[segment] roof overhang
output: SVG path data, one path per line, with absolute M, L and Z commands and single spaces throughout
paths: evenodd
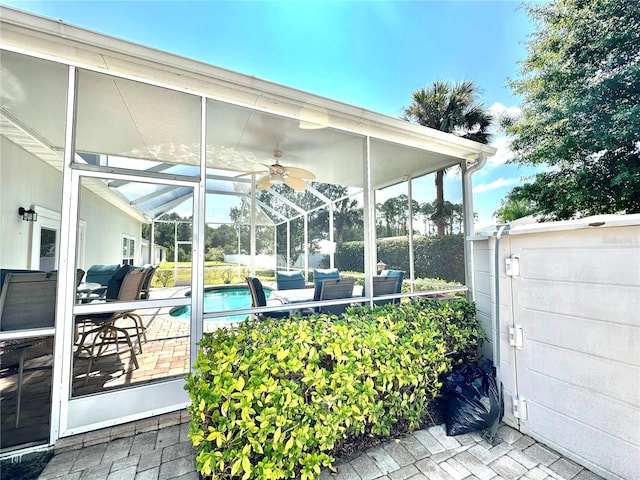
M 259 164 L 270 160 L 274 148 L 284 151 L 283 160 L 316 173 L 318 181 L 364 189 L 362 162 L 345 161 L 345 159 L 362 159 L 365 151 L 365 142 L 369 141 L 372 162 L 371 179 L 374 188 L 381 188 L 449 167 L 475 161 L 481 155 L 491 156 L 497 152 L 495 148 L 388 116 L 182 57 L 6 7 L 0 7 L 0 44 L 3 49 L 33 55 L 61 63 L 168 88 L 172 90 L 207 98 L 212 106 L 207 122 L 215 125 L 211 142 L 207 139 L 207 162 L 212 166 L 233 171 L 251 171 Z M 35 111 L 26 111 L 18 121 L 23 130 L 37 134 L 39 120 Z M 102 146 L 96 134 L 92 152 L 123 156 L 123 151 L 105 151 L 117 144 L 117 139 L 106 137 Z M 196 164 L 199 157 L 199 146 L 180 145 L 185 158 L 176 163 Z M 62 168 L 59 156 L 44 154 L 39 156 L 58 168 Z M 6 123 L 13 120 L 2 110 L 2 121 Z M 120 98 L 123 111 L 127 109 L 126 98 Z M 143 153 L 138 157 L 151 159 L 152 153 Z M 54 151 L 60 149 L 60 145 L 50 145 Z M 321 127 L 309 131 L 308 126 Z

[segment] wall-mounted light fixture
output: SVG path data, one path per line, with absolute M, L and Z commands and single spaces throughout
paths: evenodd
M 23 221 L 37 221 L 37 215 L 36 211 L 31 208 L 27 210 L 23 207 L 20 207 L 18 210 L 19 215 L 22 216 Z

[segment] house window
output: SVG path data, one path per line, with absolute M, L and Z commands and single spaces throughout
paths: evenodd
M 42 227 L 40 231 L 40 248 L 39 269 L 44 270 L 53 270 L 57 268 L 56 260 L 57 254 L 58 233 L 56 229 Z
M 135 239 L 127 235 L 123 235 L 122 246 L 122 265 L 134 265 L 135 259 Z

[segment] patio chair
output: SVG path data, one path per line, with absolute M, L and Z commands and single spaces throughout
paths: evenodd
M 83 279 L 86 272 L 82 269 L 81 268 L 77 268 L 76 271 L 76 287 L 77 287 L 81 284 Z
M 141 267 L 147 269 L 147 273 L 143 281 L 141 290 L 140 299 L 150 299 L 150 290 L 153 278 L 156 272 L 158 267 L 150 264 L 146 264 Z
M 402 293 L 402 288 L 404 276 L 404 272 L 400 270 L 384 270 L 381 272 L 381 276 L 386 277 L 392 277 L 396 278 L 396 287 L 394 293 Z M 399 299 L 394 299 L 392 303 L 399 303 Z
M 87 382 L 93 363 L 93 359 L 101 356 L 105 352 L 109 345 L 115 345 L 117 355 L 121 352 L 120 343 L 126 343 L 126 347 L 123 351 L 130 351 L 132 360 L 136 369 L 139 367 L 134 346 L 127 328 L 116 327 L 116 321 L 124 319 L 132 319 L 137 332 L 139 348 L 141 353 L 141 333 L 137 327 L 142 323 L 140 317 L 131 310 L 121 310 L 102 314 L 93 314 L 76 317 L 76 326 L 84 324 L 83 334 L 77 334 L 76 349 L 75 355 L 79 356 L 82 351 L 87 351 L 89 362 L 85 383 Z M 133 301 L 139 298 L 143 281 L 147 273 L 145 268 L 133 268 L 128 271 L 123 280 L 116 301 Z M 92 339 L 87 344 L 87 340 L 91 335 Z
M 149 293 L 151 282 L 157 268 L 157 267 L 150 264 L 147 264 L 141 267 L 145 271 L 138 299 L 149 299 Z M 142 340 L 148 342 L 146 333 L 147 329 L 142 320 L 141 316 L 136 314 L 131 313 L 128 317 L 134 321 L 135 334 L 138 340 L 139 353 L 142 353 Z M 130 267 L 134 269 L 138 267 Z
M 4 269 L 0 269 L 0 291 L 1 293 L 5 280 L 5 279 L 8 274 L 25 273 L 45 273 L 45 272 L 41 270 L 21 269 L 6 269 L 2 268 Z
M 6 271 L 0 295 L 0 331 L 6 332 L 47 328 L 54 328 L 55 323 L 56 289 L 57 277 L 55 273 L 34 272 L 22 273 L 14 273 Z M 18 376 L 15 427 L 19 428 L 21 400 L 25 360 L 36 358 L 40 356 L 53 353 L 53 336 L 40 337 L 24 339 L 8 340 L 0 342 L 0 356 L 3 369 L 18 363 Z
M 374 297 L 378 296 L 389 295 L 396 293 L 397 283 L 396 277 L 388 276 L 373 276 L 373 295 Z M 390 303 L 394 303 L 395 299 L 386 299 L 382 300 L 377 300 L 373 302 L 376 305 L 382 305 Z
M 344 279 L 330 280 L 324 280 L 322 284 L 319 301 L 347 298 L 352 298 L 355 279 L 349 278 Z M 327 313 L 337 315 L 342 314 L 350 304 L 341 304 L 337 305 L 319 306 L 319 313 Z
M 331 269 L 315 269 L 313 273 L 314 289 L 314 301 L 318 301 L 320 299 L 320 295 L 323 281 L 328 280 L 335 280 L 339 279 L 339 270 L 335 268 Z
M 276 271 L 276 277 L 277 289 L 281 290 L 300 289 L 305 288 L 305 280 L 302 271 Z
M 263 307 L 268 305 L 263 286 L 260 280 L 256 277 L 247 276 L 245 279 L 248 285 L 252 301 L 252 307 Z M 274 311 L 258 314 L 256 314 L 259 318 L 264 319 L 265 317 L 280 318 L 288 317 L 290 313 L 289 311 Z
M 137 268 L 143 268 L 141 267 L 135 267 L 131 265 L 126 264 L 119 267 L 112 275 L 110 279 L 106 282 L 107 288 L 104 296 L 108 300 L 113 300 L 117 299 L 122 285 L 125 278 L 130 270 Z

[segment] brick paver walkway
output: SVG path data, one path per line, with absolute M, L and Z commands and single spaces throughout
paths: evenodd
M 475 480 L 520 480 L 597 480 L 601 478 L 545 446 L 509 427 L 503 425 L 498 432 L 503 442 L 493 446 L 482 439 L 479 433 L 447 437 L 443 426 L 435 426 L 386 443 L 351 458 L 337 460 L 337 474 L 323 469 L 320 480 Z M 194 451 L 188 436 L 188 415 L 181 411 L 60 440 L 56 445 L 55 454 L 39 478 L 43 480 L 52 479 L 76 480 L 81 479 L 131 480 L 200 479 L 195 470 Z

